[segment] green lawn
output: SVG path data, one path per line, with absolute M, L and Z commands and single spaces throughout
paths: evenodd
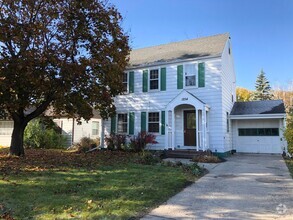
M 285 161 L 289 170 L 292 177 L 293 179 L 293 159 L 285 159 Z
M 0 216 L 7 212 L 15 219 L 128 219 L 131 217 L 137 217 L 147 212 L 151 208 L 163 202 L 190 183 L 190 176 L 185 173 L 179 168 L 170 167 L 159 165 L 145 165 L 134 163 L 131 155 L 126 154 L 123 160 L 121 155 L 109 155 L 104 152 L 102 156 L 97 153 L 90 156 L 76 155 L 72 158 L 68 154 L 62 153 L 64 156 L 60 158 L 60 165 L 57 159 L 52 156 L 59 157 L 59 152 L 48 156 L 46 161 L 46 155 L 42 157 L 38 154 L 30 158 L 28 154 L 27 158 L 23 159 L 12 158 L 12 161 L 4 156 L 0 157 Z M 28 161 L 40 157 L 39 165 L 36 161 Z M 24 168 L 17 168 L 23 164 Z M 79 160 L 78 157 L 86 157 Z M 107 160 L 103 160 L 106 156 Z M 114 161 L 110 161 L 112 157 Z

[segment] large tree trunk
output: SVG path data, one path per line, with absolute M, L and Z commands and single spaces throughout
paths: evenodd
M 13 129 L 11 142 L 10 149 L 10 154 L 13 155 L 20 156 L 24 156 L 24 148 L 23 143 L 24 131 L 27 124 L 28 123 L 23 120 L 21 120 L 18 122 L 14 120 L 14 127 Z

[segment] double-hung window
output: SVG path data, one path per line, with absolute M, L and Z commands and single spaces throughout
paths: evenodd
M 150 85 L 149 88 L 151 90 L 158 90 L 159 88 L 159 69 L 152 69 L 151 71 L 150 69 L 149 85 Z
M 127 133 L 128 121 L 128 114 L 126 113 L 122 113 L 124 114 L 118 114 L 117 125 L 117 132 L 121 134 L 123 133 Z
M 148 115 L 148 132 L 159 133 L 160 121 L 160 117 L 159 112 L 149 112 Z
M 98 121 L 92 121 L 92 136 L 99 136 L 99 127 L 100 125 Z
M 196 75 L 197 69 L 195 64 L 186 64 L 185 67 L 185 72 L 184 70 L 185 78 L 185 87 L 195 87 L 196 85 Z
M 128 73 L 126 72 L 124 72 L 123 77 L 123 90 L 126 94 L 128 91 Z

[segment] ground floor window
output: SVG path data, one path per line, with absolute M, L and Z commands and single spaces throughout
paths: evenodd
M 0 121 L 0 135 L 10 135 L 12 134 L 13 126 L 13 122 L 11 121 Z
M 159 112 L 149 112 L 148 115 L 148 132 L 159 133 L 159 128 L 160 124 L 159 119 L 160 117 Z
M 117 127 L 117 132 L 121 134 L 122 133 L 127 133 L 128 121 L 128 114 L 126 113 L 122 113 L 124 114 L 118 114 Z
M 240 128 L 239 130 L 238 128 L 239 136 L 279 136 L 279 129 L 277 128 Z
M 92 135 L 94 136 L 98 136 L 99 134 L 99 127 L 100 125 L 98 121 L 93 121 L 92 124 Z

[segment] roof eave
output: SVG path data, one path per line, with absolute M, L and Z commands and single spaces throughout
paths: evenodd
M 237 115 L 230 115 L 229 118 L 233 120 L 234 119 L 240 119 L 238 120 L 245 119 L 275 119 L 286 118 L 286 113 L 277 113 L 275 114 L 253 114 Z
M 164 62 L 158 62 L 146 64 L 141 64 L 134 66 L 130 66 L 126 68 L 126 72 L 127 71 L 138 69 L 147 68 L 157 66 L 163 66 L 171 64 L 176 64 L 186 62 L 196 61 L 201 60 L 205 60 L 210 59 L 221 58 L 222 56 L 222 52 L 221 54 L 210 56 L 199 57 L 186 59 L 180 59 L 172 60 Z

